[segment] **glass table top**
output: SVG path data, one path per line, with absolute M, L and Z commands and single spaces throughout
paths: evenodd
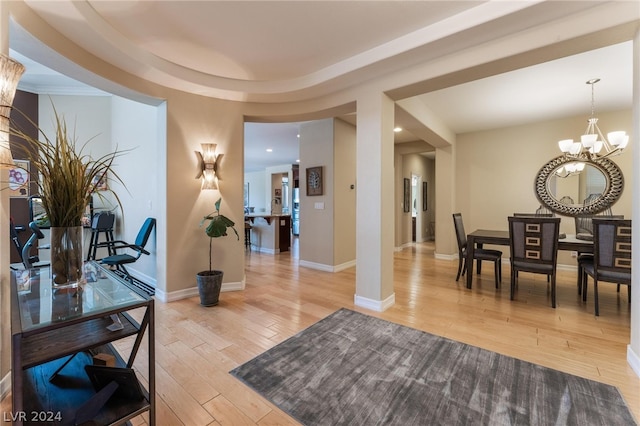
M 87 282 L 75 287 L 54 287 L 51 282 L 50 267 L 45 267 L 27 270 L 13 271 L 18 295 L 18 302 L 22 328 L 23 332 L 70 320 L 137 304 L 147 299 L 130 288 L 122 279 L 107 271 L 97 263 L 93 261 L 85 262 L 85 270 L 84 277 Z

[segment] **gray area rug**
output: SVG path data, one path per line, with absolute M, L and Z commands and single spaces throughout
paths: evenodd
M 343 308 L 230 372 L 304 425 L 611 425 L 636 425 L 633 416 L 615 387 L 561 372 L 348 310 Z

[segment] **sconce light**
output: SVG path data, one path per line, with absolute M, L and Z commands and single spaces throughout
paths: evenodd
M 215 155 L 216 144 L 201 144 L 202 148 L 202 152 L 194 151 L 198 159 L 198 173 L 195 179 L 202 178 L 202 183 L 201 190 L 210 189 L 218 189 L 217 179 L 219 180 L 218 171 L 219 162 L 224 154 Z
M 0 54 L 0 167 L 5 168 L 12 167 L 13 163 L 9 142 L 10 122 L 9 118 L 16 89 L 21 76 L 25 70 L 24 66 L 18 62 L 3 54 Z

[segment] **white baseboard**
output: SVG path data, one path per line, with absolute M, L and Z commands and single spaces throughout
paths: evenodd
M 184 299 L 198 296 L 199 294 L 197 286 L 189 288 L 175 291 L 167 293 L 156 288 L 155 297 L 158 300 L 166 303 Z M 244 280 L 240 282 L 227 282 L 223 283 L 221 289 L 221 293 L 225 292 L 236 291 L 240 291 L 245 289 L 245 282 Z
M 331 265 L 322 264 L 308 261 L 304 260 L 299 260 L 299 266 L 301 266 L 326 272 L 333 272 L 333 266 Z
M 272 254 L 276 254 L 280 252 L 280 250 L 279 249 L 275 249 L 260 247 L 252 244 L 251 249 L 261 253 Z
M 379 312 L 382 312 L 389 308 L 395 304 L 395 292 L 384 300 L 377 300 L 371 299 L 356 295 L 354 297 L 354 301 L 355 305 L 367 309 Z
M 451 261 L 458 260 L 458 255 L 456 254 L 444 254 L 434 253 L 434 257 L 439 260 L 449 260 Z
M 640 378 L 640 354 L 635 353 L 632 348 L 630 344 L 627 347 L 627 360 L 629 364 L 637 376 Z
M 137 270 L 131 268 L 127 268 L 131 276 L 155 288 L 157 287 L 157 281 L 156 279 L 141 272 Z

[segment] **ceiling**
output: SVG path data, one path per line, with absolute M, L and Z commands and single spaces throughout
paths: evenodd
M 318 90 L 338 90 L 352 79 L 371 78 L 379 72 L 377 65 L 398 58 L 433 34 L 443 22 L 458 28 L 480 25 L 489 2 L 442 1 L 316 2 L 187 2 L 93 1 L 83 2 L 26 0 L 27 4 L 57 30 L 94 55 L 124 70 L 164 85 L 192 92 L 232 99 L 239 94 L 276 102 L 284 97 L 311 96 Z M 590 115 L 591 92 L 585 81 L 596 77 L 602 79 L 595 87 L 596 110 L 600 112 L 632 108 L 632 42 L 626 42 L 420 95 L 419 99 L 455 133 L 509 126 L 568 116 Z M 97 87 L 108 89 L 103 80 L 44 47 L 17 24 L 11 23 L 11 55 L 25 64 L 27 70 L 20 83 L 21 89 L 39 93 L 92 94 Z M 269 165 L 292 163 L 297 159 L 298 123 L 247 123 L 245 133 L 246 171 L 257 170 Z M 502 2 L 501 7 L 527 9 L 531 21 L 561 14 L 559 7 L 528 2 Z M 412 142 L 418 138 L 406 130 L 396 134 L 396 143 Z M 402 123 L 403 115 L 397 114 L 396 125 L 410 129 L 412 123 Z M 579 4 L 596 2 L 563 3 L 567 14 Z M 342 118 L 354 123 L 354 116 Z

